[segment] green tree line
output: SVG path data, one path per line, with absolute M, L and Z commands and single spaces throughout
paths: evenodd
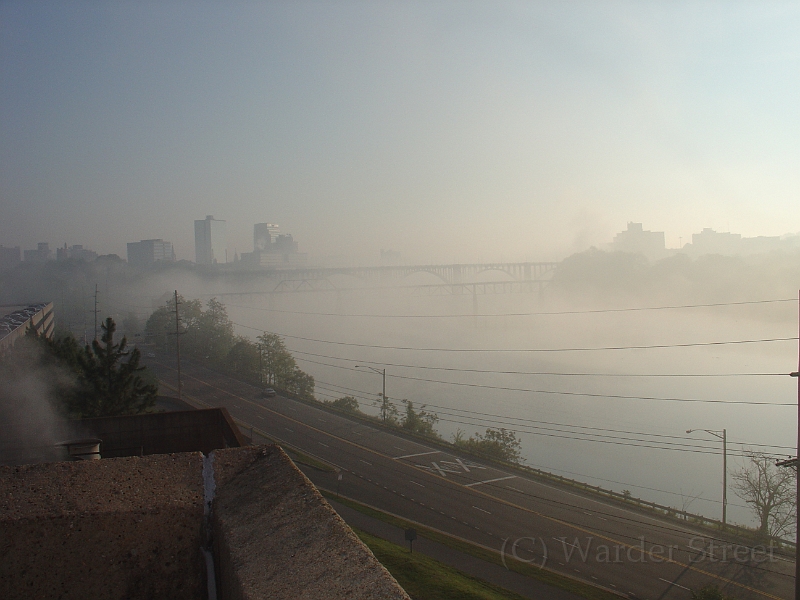
M 314 399 L 314 378 L 300 369 L 280 336 L 265 332 L 254 341 L 235 334 L 233 324 L 223 303 L 214 298 L 210 299 L 204 307 L 200 300 L 186 300 L 178 294 L 178 311 L 181 354 L 209 363 L 220 370 L 247 381 L 277 388 L 304 398 Z M 176 329 L 175 298 L 171 298 L 165 305 L 152 313 L 145 326 L 145 337 L 166 352 L 176 351 Z

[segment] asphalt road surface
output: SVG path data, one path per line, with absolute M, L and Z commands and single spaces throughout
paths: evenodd
M 713 584 L 738 599 L 794 598 L 794 560 L 766 547 L 752 547 L 710 538 L 676 522 L 662 520 L 566 489 L 509 472 L 387 432 L 321 409 L 282 397 L 260 398 L 258 388 L 225 376 L 186 359 L 182 363 L 183 392 L 211 406 L 225 406 L 234 417 L 310 455 L 324 459 L 341 470 L 342 477 L 312 469 L 303 469 L 317 487 L 339 491 L 344 496 L 535 564 L 633 598 L 653 600 L 691 598 L 691 591 Z M 160 357 L 144 360 L 167 385 L 177 385 L 174 359 Z

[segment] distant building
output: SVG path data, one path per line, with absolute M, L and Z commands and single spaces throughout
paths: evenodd
M 11 348 L 25 333 L 30 326 L 39 334 L 49 338 L 53 337 L 54 325 L 53 302 L 47 302 L 33 305 L 13 307 L 5 307 L 8 312 L 0 318 L 0 355 Z
M 259 223 L 254 226 L 254 249 L 252 253 L 242 253 L 241 258 L 241 264 L 250 267 L 275 268 L 292 268 L 305 266 L 307 262 L 307 254 L 299 252 L 298 244 L 291 234 L 280 234 L 278 225 L 267 223 Z
M 127 260 L 130 265 L 146 267 L 157 262 L 174 262 L 176 258 L 172 243 L 161 239 L 150 239 L 137 242 L 132 242 L 127 244 Z
M 57 260 L 62 261 L 70 259 L 81 260 L 88 262 L 94 261 L 97 257 L 97 253 L 91 250 L 85 248 L 81 245 L 74 245 L 68 248 L 65 242 L 63 248 L 57 248 Z
M 779 250 L 791 250 L 797 248 L 797 240 L 792 236 L 788 236 L 783 239 L 778 236 L 760 236 L 749 238 L 745 238 L 738 234 L 727 232 L 718 232 L 709 228 L 704 228 L 701 232 L 692 235 L 692 243 L 685 246 L 684 250 L 695 256 L 707 254 L 730 255 L 748 255 L 759 254 Z
M 41 242 L 37 244 L 37 249 L 33 250 L 24 250 L 24 257 L 26 262 L 45 262 L 54 258 L 53 253 L 49 248 L 49 243 Z
M 19 246 L 13 247 L 5 247 L 0 244 L 0 270 L 12 268 L 21 262 L 21 251 Z
M 254 250 L 266 250 L 271 244 L 275 242 L 279 235 L 279 225 L 268 223 L 259 223 L 254 225 Z
M 639 253 L 644 255 L 651 260 L 662 258 L 665 253 L 665 237 L 664 232 L 659 232 L 643 230 L 643 224 L 630 222 L 627 225 L 627 230 L 619 233 L 615 236 L 612 245 L 612 250 L 624 252 Z
M 227 263 L 226 221 L 222 220 L 215 220 L 210 214 L 203 220 L 195 220 L 195 240 L 196 260 L 197 264 L 203 264 L 207 265 L 223 263 Z

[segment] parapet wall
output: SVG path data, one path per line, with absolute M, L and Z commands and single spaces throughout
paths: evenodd
M 203 456 L 200 452 L 152 456 L 0 467 L 0 599 L 116 599 L 143 598 L 199 599 L 207 597 L 205 564 L 202 555 L 204 510 Z M 217 489 L 212 511 L 215 556 L 219 596 L 222 600 L 251 600 L 271 598 L 333 599 L 337 598 L 409 600 L 405 593 L 278 446 L 220 449 L 213 453 L 214 476 Z
M 196 599 L 205 597 L 205 572 L 200 551 L 203 508 L 202 454 L 193 453 L 107 460 L 51 463 L 0 468 L 0 597 L 5 599 L 58 598 L 65 600 L 144 598 Z
M 214 466 L 219 490 L 215 499 L 212 519 L 222 598 L 226 600 L 287 599 L 332 599 L 336 598 L 408 600 L 408 596 L 284 452 L 277 445 L 215 451 Z

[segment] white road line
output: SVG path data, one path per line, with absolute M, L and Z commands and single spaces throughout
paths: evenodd
M 509 476 L 503 477 L 487 480 L 466 484 L 465 487 L 470 487 L 483 484 L 499 481 L 511 479 L 517 477 L 512 475 L 513 476 Z
M 411 483 L 419 486 L 424 488 L 425 486 L 419 483 L 412 480 L 409 480 L 410 482 Z
M 289 432 L 294 433 L 294 431 L 288 428 L 284 427 L 285 430 Z
M 692 590 L 689 588 L 683 586 L 671 581 L 659 577 L 658 579 L 669 584 L 691 592 Z
M 369 462 L 362 459 L 358 459 L 361 460 L 359 461 L 366 464 L 372 466 L 372 463 Z
M 506 486 L 507 488 L 520 493 L 524 493 L 523 491 L 516 488 L 512 486 Z
M 401 447 L 394 446 L 394 448 L 402 451 L 407 451 L 403 448 L 399 448 Z
M 392 457 L 396 460 L 413 457 L 434 454 L 442 452 L 440 451 L 431 451 L 427 452 L 419 453 L 405 455 L 396 457 Z
M 257 415 L 256 414 L 257 418 L 258 418 L 262 420 L 266 420 L 265 419 L 263 416 Z
M 329 446 L 321 442 L 317 442 L 321 445 L 327 448 L 329 448 Z
M 461 459 L 457 458 L 455 460 L 466 472 L 470 472 L 470 469 L 465 465 Z
M 491 515 L 492 513 L 488 511 L 473 505 L 473 509 L 474 508 L 480 511 Z

